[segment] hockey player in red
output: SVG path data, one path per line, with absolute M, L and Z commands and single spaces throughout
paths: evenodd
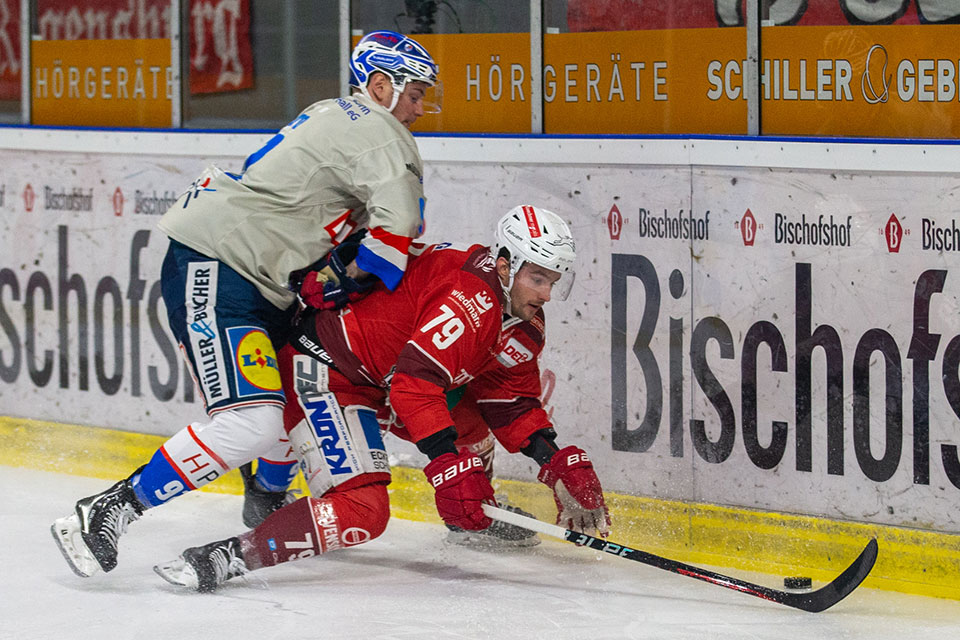
M 492 525 L 480 505 L 495 502 L 491 484 L 476 453 L 455 446 L 458 435 L 447 404 L 446 392 L 465 385 L 482 416 L 506 451 L 523 453 L 541 464 L 538 479 L 553 490 L 560 523 L 588 534 L 607 535 L 610 522 L 599 481 L 585 452 L 576 446 L 558 447 L 554 429 L 539 402 L 539 372 L 534 363 L 543 343 L 543 305 L 554 296 L 565 298 L 573 279 L 574 242 L 566 223 L 554 213 L 528 205 L 513 208 L 498 222 L 494 247 L 435 245 L 422 248 L 409 264 L 407 273 L 393 294 L 381 287 L 340 311 L 310 311 L 302 317 L 296 334 L 279 355 L 282 380 L 289 399 L 283 419 L 312 494 L 271 514 L 261 525 L 236 537 L 185 550 L 179 559 L 154 567 L 170 583 L 210 592 L 227 580 L 248 571 L 367 542 L 382 533 L 389 518 L 390 470 L 379 427 L 389 423 L 396 434 L 411 441 L 430 459 L 423 471 L 434 490 L 437 511 L 447 525 L 475 532 Z
M 438 84 L 438 68 L 429 53 L 415 40 L 391 31 L 374 31 L 361 39 L 350 54 L 349 67 L 354 96 L 317 101 L 246 159 L 239 174 L 211 165 L 164 215 L 157 225 L 170 239 L 161 274 L 161 289 L 171 330 L 195 380 L 207 417 L 180 427 L 144 465 L 102 492 L 76 501 L 71 513 L 55 521 L 50 530 L 69 567 L 82 578 L 113 570 L 117 564 L 119 539 L 143 513 L 209 483 L 260 455 L 257 473 L 248 483 L 243 518 L 261 517 L 283 504 L 297 464 L 283 428 L 284 395 L 275 350 L 284 344 L 297 304 L 297 289 L 291 286 L 291 274 L 304 274 L 300 296 L 316 305 L 341 306 L 377 281 L 392 290 L 404 275 L 410 242 L 421 234 L 424 222 L 423 163 L 409 126 L 427 111 L 426 99 Z M 360 230 L 366 231 L 349 260 L 335 260 L 344 240 Z M 309 271 L 324 257 L 329 259 L 324 269 Z

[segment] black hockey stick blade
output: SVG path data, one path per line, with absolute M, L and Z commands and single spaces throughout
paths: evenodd
M 583 546 L 675 573 L 808 612 L 821 612 L 841 601 L 860 585 L 874 567 L 878 553 L 877 539 L 871 539 L 855 561 L 831 582 L 817 590 L 804 593 L 783 591 L 752 583 L 615 543 L 583 534 L 492 506 L 483 505 L 484 512 L 489 517 L 565 540 L 579 546 Z

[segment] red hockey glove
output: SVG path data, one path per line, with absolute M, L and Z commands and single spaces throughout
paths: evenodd
M 492 520 L 483 513 L 481 504 L 485 502 L 492 505 L 496 504 L 492 487 L 484 471 L 482 462 L 477 455 L 466 450 L 461 450 L 458 454 L 446 453 L 434 459 L 423 469 L 428 480 L 434 488 L 437 511 L 446 524 L 468 530 L 484 530 L 492 524 Z
M 328 265 L 317 271 L 311 271 L 307 273 L 301 286 L 299 294 L 305 305 L 321 310 L 338 309 L 365 296 L 373 286 L 374 279 L 359 282 L 349 277 L 346 273 L 345 267 L 336 254 L 331 252 Z
M 364 233 L 357 233 L 336 246 L 320 261 L 316 263 L 304 274 L 298 290 L 300 298 L 306 306 L 318 309 L 338 309 L 363 297 L 373 286 L 375 282 L 374 278 L 357 281 L 347 275 L 346 267 L 356 258 Z
M 610 520 L 603 496 L 602 488 L 592 464 L 583 450 L 574 446 L 569 446 L 556 452 L 550 460 L 542 466 L 537 479 L 553 489 L 558 512 L 557 524 L 569 529 L 590 535 L 606 537 L 609 533 Z

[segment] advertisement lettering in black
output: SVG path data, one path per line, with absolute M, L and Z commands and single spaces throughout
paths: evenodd
M 663 388 L 660 365 L 652 346 L 661 310 L 660 286 L 656 267 L 642 255 L 616 254 L 612 256 L 611 307 L 611 433 L 613 450 L 641 453 L 652 448 L 661 425 Z M 796 470 L 813 473 L 813 402 L 826 403 L 826 474 L 844 476 L 846 431 L 844 416 L 845 350 L 838 330 L 826 321 L 814 326 L 811 264 L 795 264 L 795 370 L 794 375 Z M 864 476 L 878 483 L 890 479 L 899 468 L 904 444 L 903 358 L 894 335 L 881 328 L 870 328 L 859 337 L 849 360 L 853 395 L 851 437 L 858 467 Z M 769 445 L 760 444 L 757 389 L 761 344 L 769 347 L 770 361 L 762 370 L 787 374 L 789 359 L 783 334 L 771 321 L 755 321 L 744 334 L 740 355 L 741 428 L 745 453 L 758 469 L 773 469 L 783 461 L 789 441 L 789 425 L 782 415 L 772 421 Z M 689 420 L 691 440 L 698 456 L 709 463 L 722 463 L 730 456 L 736 442 L 736 413 L 722 379 L 718 378 L 707 359 L 708 344 L 716 341 L 721 360 L 738 357 L 730 328 L 720 317 L 701 318 L 691 332 L 689 371 L 716 413 L 719 435 L 714 441 L 707 436 L 707 419 Z M 933 269 L 922 272 L 914 289 L 912 335 L 907 357 L 912 363 L 913 483 L 930 484 L 930 363 L 937 359 L 941 335 L 929 333 L 932 300 L 945 289 L 946 270 Z M 669 318 L 670 453 L 674 457 L 682 457 L 683 355 L 683 319 Z M 960 336 L 953 337 L 942 353 L 942 391 L 954 415 L 960 418 Z M 884 372 L 882 454 L 875 456 L 878 425 L 871 425 L 871 372 Z M 644 303 L 637 332 L 628 348 L 627 313 L 631 301 L 627 281 L 635 277 L 642 286 Z M 945 474 L 953 485 L 960 489 L 960 459 L 957 445 L 940 443 L 940 456 Z M 825 378 L 825 398 L 813 398 L 813 359 L 819 350 Z M 635 393 L 646 393 L 645 415 L 628 415 L 628 398 Z M 644 380 L 642 386 L 628 386 L 628 360 L 634 357 Z M 676 300 L 682 297 L 682 276 L 676 270 L 670 274 L 670 294 Z

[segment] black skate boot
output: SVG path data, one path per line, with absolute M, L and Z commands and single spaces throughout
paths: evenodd
M 193 548 L 186 549 L 179 558 L 171 562 L 153 567 L 156 573 L 172 584 L 189 588 L 201 592 L 212 592 L 229 579 L 249 573 L 242 555 L 240 540 L 236 536 L 228 539 Z
M 271 492 L 258 487 L 256 476 L 252 471 L 252 463 L 241 465 L 240 470 L 244 480 L 244 501 L 242 515 L 244 525 L 251 529 L 256 527 L 275 511 L 295 501 L 297 496 L 292 492 L 286 491 Z
M 452 543 L 486 549 L 501 549 L 531 547 L 540 544 L 540 539 L 536 533 L 495 519 L 487 529 L 478 531 L 470 531 L 447 525 L 449 531 L 447 540 Z M 533 518 L 532 514 L 509 504 L 499 495 L 497 501 L 499 508 Z
M 100 570 L 108 572 L 116 568 L 119 537 L 127 531 L 129 523 L 138 520 L 145 508 L 135 496 L 130 479 L 141 471 L 142 466 L 127 478 L 117 483 L 102 493 L 82 499 L 76 503 L 75 513 L 55 521 L 50 530 L 62 553 L 74 572 L 81 577 L 88 577 Z

